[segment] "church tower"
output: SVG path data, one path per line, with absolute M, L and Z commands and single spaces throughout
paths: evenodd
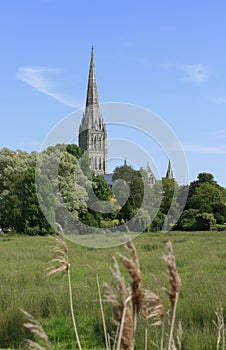
M 79 147 L 84 150 L 88 152 L 91 162 L 91 168 L 95 173 L 97 175 L 103 175 L 107 173 L 107 134 L 106 127 L 103 120 L 100 110 L 98 99 L 98 94 L 97 89 L 95 68 L 94 61 L 94 50 L 92 46 L 91 58 L 89 72 L 88 84 L 86 104 L 85 112 L 82 119 L 80 126 L 79 133 Z
M 166 174 L 166 178 L 168 178 L 173 179 L 174 177 L 172 168 L 170 160 L 169 159 L 168 166 Z

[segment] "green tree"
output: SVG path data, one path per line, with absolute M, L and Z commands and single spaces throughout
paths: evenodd
M 196 229 L 196 224 L 197 222 L 196 217 L 198 213 L 199 213 L 197 209 L 186 209 L 188 210 L 184 210 L 179 219 L 176 225 L 176 229 L 184 231 L 191 231 Z
M 4 225 L 11 227 L 20 233 L 39 234 L 46 234 L 48 231 L 50 234 L 50 226 L 47 221 L 41 209 L 40 208 L 36 194 L 35 181 L 35 169 L 30 167 L 23 171 L 19 172 L 12 173 L 7 179 L 8 187 L 10 190 L 5 198 Z
M 216 223 L 216 220 L 213 214 L 211 213 L 204 213 L 204 212 L 196 215 L 196 224 L 195 229 L 198 230 L 210 230 L 212 225 Z
M 123 180 L 128 184 L 130 191 L 130 195 L 129 195 L 131 199 L 130 201 L 131 205 L 133 205 L 135 209 L 140 208 L 143 199 L 144 193 L 144 183 L 140 171 L 134 170 L 132 167 L 125 165 L 124 166 L 118 167 L 114 170 L 113 178 L 113 181 L 119 180 L 119 179 Z
M 106 201 L 110 201 L 113 196 L 113 193 L 111 188 L 107 183 L 102 175 L 96 175 L 98 176 L 93 175 L 93 180 L 92 184 L 93 190 L 96 196 L 101 200 Z
M 199 173 L 198 176 L 198 181 L 200 184 L 203 183 L 207 183 L 216 184 L 216 180 L 215 182 L 214 177 L 213 175 L 209 173 L 203 172 L 204 173 Z
M 81 169 L 79 160 L 76 156 L 80 156 L 81 152 L 78 151 L 77 147 L 73 147 L 69 148 L 70 152 L 68 152 L 66 145 L 59 145 L 52 147 L 48 147 L 46 151 L 39 155 L 38 162 L 38 167 L 40 174 L 46 176 L 51 184 L 51 192 L 57 199 L 55 207 L 55 220 L 66 230 L 75 230 L 77 226 L 77 221 L 79 218 L 79 213 L 86 205 L 88 198 L 88 191 L 91 185 L 90 181 Z M 45 209 L 45 204 L 41 193 L 39 200 L 42 201 Z M 54 221 L 51 225 L 55 225 Z
M 213 206 L 219 203 L 224 203 L 226 202 L 225 198 L 224 193 L 219 186 L 218 187 L 215 183 L 203 182 L 197 187 L 195 192 L 191 198 L 190 201 L 190 207 L 194 209 L 199 209 L 200 212 L 204 212 L 211 213 L 213 212 Z

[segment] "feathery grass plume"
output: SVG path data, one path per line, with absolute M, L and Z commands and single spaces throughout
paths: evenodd
M 113 306 L 113 311 L 116 323 L 120 327 L 117 341 L 117 345 L 116 350 L 133 350 L 133 338 L 134 334 L 133 323 L 133 316 L 132 307 L 131 294 L 130 290 L 126 288 L 124 279 L 121 274 L 118 263 L 115 257 L 113 257 L 114 263 L 114 267 L 111 271 L 114 278 L 117 286 L 115 290 L 106 283 L 104 283 L 106 291 L 105 294 L 105 301 L 110 302 Z
M 68 255 L 68 248 L 66 243 L 63 239 L 59 238 L 55 238 L 55 239 L 57 246 L 53 247 L 52 251 L 53 249 L 54 258 L 49 262 L 53 264 L 53 265 L 45 270 L 48 271 L 47 276 L 51 276 L 57 274 L 67 271 L 68 282 L 69 296 L 70 306 L 73 325 L 75 335 L 79 350 L 82 350 L 78 333 L 75 317 L 73 305 L 72 289 L 71 282 L 70 265 Z
M 167 256 L 165 255 L 164 254 L 163 258 L 167 265 L 168 269 L 168 274 L 170 286 L 170 290 L 165 289 L 165 290 L 169 297 L 172 305 L 173 306 L 175 302 L 176 296 L 179 292 L 180 288 L 180 284 L 181 284 L 179 275 L 177 271 L 176 264 L 175 255 L 173 249 L 171 241 L 167 242 L 167 247 L 169 252 Z
M 214 325 L 217 327 L 218 332 L 217 343 L 216 350 L 218 350 L 220 349 L 220 345 L 222 342 L 222 349 L 225 349 L 225 326 L 224 322 L 223 307 L 221 306 L 216 310 L 215 314 L 217 318 L 217 322 L 216 322 L 213 320 Z
M 154 293 L 148 290 L 144 290 L 143 297 L 143 316 L 145 320 L 145 350 L 147 350 L 148 346 L 148 320 L 150 320 L 154 322 L 150 325 L 153 326 L 160 326 L 162 327 L 162 331 L 160 343 L 160 350 L 164 349 L 163 348 L 164 332 L 164 307 L 162 301 L 159 296 L 158 296 Z
M 57 246 L 52 247 L 52 251 L 53 251 L 54 257 L 49 263 L 49 264 L 54 264 L 45 270 L 48 271 L 46 276 L 48 277 L 49 276 L 61 273 L 70 269 L 70 266 L 68 258 L 68 248 L 66 242 L 60 238 L 55 238 L 55 243 L 56 241 Z
M 37 341 L 38 342 L 27 339 L 26 342 L 29 349 L 34 350 L 47 350 L 45 349 L 51 350 L 52 346 L 43 328 L 39 322 L 30 314 L 21 308 L 20 309 L 20 310 L 24 315 L 26 317 L 27 321 L 24 325 L 25 328 L 29 329 L 34 336 L 37 340 Z M 39 344 L 38 341 L 42 343 L 42 345 Z
M 130 258 L 124 255 L 120 254 L 119 255 L 122 260 L 122 261 L 128 272 L 132 278 L 132 294 L 133 314 L 134 332 L 134 336 L 135 338 L 135 333 L 137 326 L 137 318 L 141 308 L 142 304 L 142 295 L 141 280 L 141 276 L 139 264 L 139 261 L 134 244 L 130 239 L 125 245 L 125 246 L 128 251 L 130 255 Z
M 169 241 L 167 244 L 168 252 L 169 250 L 168 256 L 164 255 L 163 258 L 167 265 L 168 271 L 168 275 L 169 279 L 170 289 L 165 289 L 165 290 L 169 297 L 171 302 L 171 310 L 170 325 L 170 329 L 169 333 L 167 350 L 171 350 L 174 348 L 173 333 L 175 321 L 176 313 L 176 309 L 179 295 L 180 287 L 180 278 L 178 272 L 177 273 L 176 262 L 175 257 L 172 245 L 173 244 Z
M 144 290 L 143 299 L 143 314 L 145 321 L 151 320 L 153 321 L 152 326 L 161 326 L 164 322 L 164 307 L 161 298 L 154 293 L 148 290 Z

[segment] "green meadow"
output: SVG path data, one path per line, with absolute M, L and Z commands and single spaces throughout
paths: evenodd
M 146 233 L 142 234 L 134 240 L 139 258 L 143 281 L 143 287 L 151 290 L 162 297 L 166 311 L 171 308 L 169 301 L 162 287 L 168 287 L 168 282 L 166 266 L 161 256 L 167 253 L 166 244 L 168 240 L 172 241 L 176 257 L 178 271 L 181 278 L 181 289 L 176 320 L 176 327 L 180 319 L 183 328 L 182 349 L 187 350 L 211 350 L 216 349 L 217 337 L 217 329 L 213 322 L 216 318 L 215 313 L 219 305 L 223 306 L 226 316 L 226 232 L 171 232 L 166 233 Z M 31 337 L 30 332 L 23 327 L 24 317 L 19 310 L 20 307 L 32 314 L 39 320 L 49 337 L 55 349 L 77 349 L 73 333 L 68 294 L 68 288 L 66 275 L 45 277 L 45 271 L 52 257 L 51 248 L 55 243 L 53 238 L 49 237 L 9 236 L 0 236 L 0 349 L 25 349 L 24 340 Z M 102 296 L 104 293 L 103 282 L 114 284 L 109 267 L 112 266 L 112 256 L 121 253 L 126 253 L 123 246 L 103 249 L 89 248 L 68 242 L 69 258 L 71 263 L 72 283 L 75 315 L 81 342 L 83 349 L 104 349 L 104 335 L 101 318 L 96 281 L 96 271 L 100 279 Z M 144 349 L 144 322 L 140 316 L 136 339 L 136 350 Z M 104 304 L 107 328 L 110 335 L 114 330 L 113 316 L 110 304 Z M 121 268 L 129 284 L 125 269 Z M 151 343 L 148 349 L 156 349 Z

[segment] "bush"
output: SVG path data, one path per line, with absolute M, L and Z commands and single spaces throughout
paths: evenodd
M 226 231 L 226 225 L 216 224 L 214 225 L 212 225 L 211 230 L 214 231 Z

